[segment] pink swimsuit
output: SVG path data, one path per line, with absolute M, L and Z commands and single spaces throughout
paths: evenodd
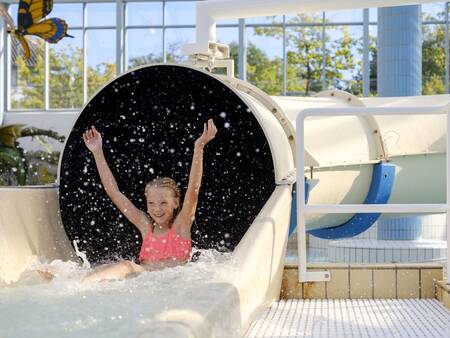
M 184 239 L 176 233 L 175 227 L 172 226 L 164 235 L 154 236 L 153 231 L 149 230 L 145 238 L 144 238 L 140 252 L 139 259 L 141 263 L 152 262 L 168 259 L 187 260 L 189 259 L 192 247 L 192 243 L 191 240 Z

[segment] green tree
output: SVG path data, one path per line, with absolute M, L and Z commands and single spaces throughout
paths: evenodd
M 26 108 L 43 109 L 44 107 L 44 81 L 43 81 L 45 72 L 43 59 L 44 45 L 42 42 L 35 45 L 36 60 L 32 68 L 27 66 L 22 56 L 18 56 L 14 65 L 17 70 L 17 86 L 12 88 L 12 97 L 11 108 L 16 109 Z
M 373 96 L 377 96 L 377 55 L 376 38 L 370 35 L 369 42 L 369 95 Z M 362 61 L 360 61 L 357 73 L 354 75 L 354 79 L 350 83 L 351 87 L 346 90 L 356 95 L 362 95 L 362 83 L 363 79 L 362 72 L 363 66 Z M 363 44 L 361 43 L 357 49 L 359 54 L 363 56 Z
M 132 58 L 129 61 L 129 66 L 130 68 L 134 68 L 140 66 L 150 64 L 160 63 L 164 62 L 162 56 L 158 56 L 152 53 L 149 53 L 149 54 Z
M 49 80 L 50 90 L 49 95 L 51 108 L 80 108 L 83 104 L 82 82 L 83 76 L 83 54 L 82 49 L 69 46 L 68 48 L 56 51 L 51 49 L 49 54 L 50 58 L 49 62 L 50 74 Z M 12 108 L 17 109 L 44 109 L 44 80 L 45 76 L 44 61 L 44 53 L 38 51 L 34 67 L 27 67 L 22 58 L 18 57 L 15 64 L 17 69 L 17 88 L 13 90 L 12 103 Z M 87 71 L 87 84 L 88 96 L 92 95 L 115 76 L 115 64 L 104 62 L 94 67 L 88 66 Z
M 139 56 L 131 58 L 128 63 L 130 68 L 134 68 L 140 66 L 158 63 L 163 63 L 163 59 L 162 55 L 157 55 L 153 53 L 148 54 Z M 185 56 L 178 54 L 182 46 L 186 42 L 175 42 L 168 45 L 166 57 L 167 62 L 174 63 L 179 63 L 185 60 Z
M 83 103 L 82 84 L 83 74 L 82 76 L 83 64 L 83 54 L 81 49 L 70 46 L 68 48 L 62 51 L 55 52 L 54 50 L 50 50 L 50 76 L 49 81 L 50 87 L 50 91 L 49 95 L 51 108 L 77 108 L 82 107 Z
M 287 54 L 287 88 L 288 92 L 301 93 L 308 95 L 312 92 L 323 90 L 323 82 L 330 83 L 335 87 L 340 87 L 344 88 L 344 84 L 341 83 L 344 77 L 343 72 L 352 72 L 356 65 L 353 57 L 352 50 L 356 43 L 352 38 L 348 31 L 348 27 L 339 28 L 342 36 L 333 40 L 328 33 L 324 34 L 325 39 L 322 38 L 323 34 L 322 28 L 311 24 L 322 21 L 321 17 L 315 16 L 308 16 L 304 14 L 299 14 L 288 21 L 289 24 L 298 24 L 302 23 L 307 25 L 290 27 L 285 31 L 288 51 Z M 283 27 L 262 27 L 254 29 L 257 35 L 269 36 L 281 39 L 283 38 Z M 323 54 L 323 46 L 324 42 L 326 46 L 326 55 Z
M 247 72 L 246 76 L 248 81 L 262 90 L 271 95 L 277 95 L 281 94 L 282 78 L 282 60 L 277 57 L 271 60 L 265 53 L 254 44 L 250 42 L 247 47 L 247 65 L 246 63 Z M 230 43 L 230 55 L 234 60 L 236 76 L 239 76 L 238 71 L 238 46 L 236 42 Z
M 424 95 L 435 94 L 441 94 L 445 93 L 445 25 L 435 24 L 437 25 L 423 25 L 422 61 L 422 92 Z

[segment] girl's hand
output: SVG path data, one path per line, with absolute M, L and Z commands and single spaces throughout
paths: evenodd
M 207 123 L 204 123 L 204 129 L 202 134 L 195 142 L 195 148 L 200 147 L 202 148 L 209 142 L 214 138 L 217 132 L 217 129 L 212 119 L 209 119 Z
M 96 129 L 93 125 L 91 129 L 87 130 L 83 135 L 82 137 L 84 141 L 87 148 L 94 154 L 102 150 L 102 139 L 101 135 Z

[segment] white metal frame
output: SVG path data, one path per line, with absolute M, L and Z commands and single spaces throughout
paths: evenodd
M 307 271 L 307 255 L 305 217 L 306 214 L 331 213 L 335 214 L 340 213 L 446 213 L 447 217 L 447 275 L 450 270 L 450 181 L 449 173 L 450 167 L 450 157 L 448 153 L 450 146 L 450 138 L 447 132 L 446 185 L 446 204 L 372 204 L 368 205 L 360 204 L 348 204 L 328 205 L 324 204 L 316 205 L 306 205 L 305 197 L 304 170 L 297 169 L 297 229 L 298 251 L 298 260 L 299 282 L 328 281 L 331 277 L 329 271 Z M 447 117 L 447 130 L 450 131 L 450 102 L 448 105 L 439 107 L 364 107 L 338 108 L 322 108 L 306 109 L 299 113 L 296 120 L 297 145 L 296 168 L 305 168 L 305 161 L 304 157 L 305 147 L 304 133 L 305 129 L 305 119 L 309 116 L 364 116 L 387 115 L 434 115 L 445 114 Z M 450 284 L 450 277 L 447 282 Z

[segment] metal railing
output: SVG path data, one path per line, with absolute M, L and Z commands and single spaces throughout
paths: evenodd
M 304 171 L 297 169 L 297 229 L 299 282 L 329 281 L 331 277 L 329 271 L 307 271 L 307 253 L 306 234 L 305 215 L 309 214 L 328 213 L 336 214 L 347 213 L 446 213 L 447 233 L 447 274 L 450 270 L 450 229 L 449 225 L 450 219 L 450 181 L 449 177 L 450 163 L 450 157 L 448 154 L 450 147 L 450 138 L 447 131 L 450 130 L 450 102 L 447 106 L 415 107 L 371 107 L 327 108 L 318 108 L 306 109 L 299 113 L 296 120 L 297 154 L 296 168 L 301 168 L 305 167 L 304 163 L 305 139 L 304 141 L 305 119 L 309 116 L 363 116 L 386 115 L 447 115 L 446 160 L 446 204 L 372 204 L 368 205 L 360 204 L 344 204 L 330 205 L 326 204 L 312 205 L 306 205 L 305 196 Z

